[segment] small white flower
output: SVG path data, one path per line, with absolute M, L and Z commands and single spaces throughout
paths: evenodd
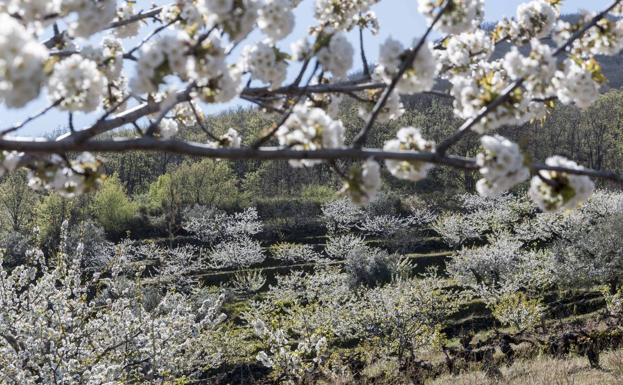
M 305 36 L 293 42 L 290 47 L 292 52 L 292 60 L 297 61 L 302 61 L 306 59 L 310 56 L 312 52 L 312 48 L 310 42 Z
M 231 12 L 234 6 L 234 0 L 204 0 L 204 4 L 207 11 L 214 13 L 218 15 L 226 15 Z
M 215 143 L 216 147 L 235 148 L 240 148 L 241 144 L 241 138 L 238 131 L 230 127 L 226 133 L 219 137 L 218 143 Z
M 520 4 L 517 9 L 517 22 L 523 33 L 529 35 L 524 37 L 537 38 L 547 37 L 552 30 L 558 17 L 557 11 L 545 0 L 533 0 L 528 3 Z
M 450 67 L 460 69 L 468 70 L 468 66 L 489 58 L 493 51 L 493 43 L 488 33 L 481 29 L 478 29 L 472 32 L 465 32 L 458 35 L 449 36 L 446 46 L 446 50 L 438 50 L 434 51 L 440 55 L 440 62 Z
M 431 152 L 434 151 L 434 143 L 423 138 L 419 129 L 412 127 L 404 127 L 399 130 L 397 134 L 397 138 L 386 142 L 383 149 L 390 152 L 403 151 Z M 411 161 L 393 160 L 387 159 L 385 163 L 391 174 L 400 179 L 410 180 L 415 182 L 426 178 L 427 174 L 434 166 L 433 164 L 419 161 Z
M 284 125 L 278 130 L 277 135 L 280 145 L 296 150 L 310 150 L 337 148 L 343 147 L 344 143 L 344 127 L 341 121 L 332 119 L 324 110 L 317 108 L 311 108 L 304 104 L 296 106 Z M 323 162 L 320 160 L 303 159 L 305 160 L 291 160 L 290 164 L 295 167 L 310 166 Z
M 342 191 L 348 194 L 352 201 L 355 203 L 364 205 L 367 204 L 375 198 L 381 186 L 380 164 L 372 159 L 369 159 L 361 165 L 355 166 L 351 171 L 348 179 Z
M 330 41 L 327 46 L 321 48 L 316 55 L 323 68 L 326 72 L 330 72 L 337 78 L 344 78 L 353 65 L 353 60 L 354 50 L 352 45 L 348 40 L 345 34 L 340 32 L 332 35 Z
M 411 67 L 402 76 L 396 87 L 397 91 L 402 94 L 412 94 L 431 90 L 434 85 L 437 65 L 431 49 L 428 43 L 424 43 L 419 49 Z M 395 40 L 390 37 L 381 45 L 380 52 L 382 52 L 380 64 L 375 71 L 375 75 L 381 78 L 386 84 L 390 84 L 402 65 L 407 55 L 401 43 Z
M 5 173 L 14 171 L 17 167 L 24 154 L 23 153 L 19 153 L 15 151 L 10 152 L 6 151 L 2 151 L 0 154 L 0 177 L 2 177 Z
M 165 76 L 172 74 L 176 74 L 183 79 L 187 79 L 190 74 L 195 74 L 195 63 L 186 53 L 190 39 L 186 33 L 180 31 L 174 35 L 168 35 L 156 40 L 150 41 L 142 47 L 137 64 L 137 71 L 135 77 L 131 79 L 131 87 L 134 92 L 139 94 L 157 92 L 160 84 Z
M 591 73 L 573 60 L 567 59 L 564 64 L 564 69 L 556 72 L 555 76 L 552 80 L 552 83 L 559 99 L 563 104 L 574 104 L 580 108 L 587 108 L 598 98 L 600 85 L 593 78 Z
M 535 176 L 532 178 L 529 193 L 532 200 L 544 211 L 556 211 L 564 209 L 573 209 L 580 205 L 588 199 L 594 190 L 594 185 L 588 176 L 564 173 L 565 172 L 543 170 L 545 171 L 540 171 L 540 176 Z M 560 156 L 555 156 L 548 158 L 545 162 L 547 166 L 556 167 L 561 167 L 580 170 L 584 168 L 578 165 L 574 162 Z
M 479 180 L 475 186 L 480 195 L 487 196 L 495 196 L 507 191 L 516 185 L 528 179 L 530 175 L 528 168 L 524 166 L 524 158 L 519 148 L 516 144 L 501 136 L 497 135 L 493 136 L 482 136 L 481 143 L 486 152 L 477 154 L 476 161 L 484 178 Z
M 457 34 L 475 29 L 484 21 L 484 0 L 453 0 L 452 7 L 446 10 L 436 25 L 436 29 L 447 34 Z M 446 3 L 435 0 L 419 0 L 419 6 L 418 10 L 425 16 L 429 24 L 433 22 L 437 15 L 441 10 L 440 5 Z
M 280 57 L 277 54 L 276 48 L 269 45 L 263 42 L 254 45 L 245 47 L 242 54 L 242 59 L 245 70 L 251 72 L 254 78 L 270 85 L 272 89 L 279 87 L 284 81 L 287 75 L 287 63 Z
M 292 11 L 292 5 L 291 0 L 266 0 L 263 5 L 259 10 L 258 15 L 258 27 L 273 41 L 277 41 L 283 39 L 291 33 L 294 27 L 295 21 L 295 17 Z
M 72 12 L 76 12 L 77 16 L 76 20 L 70 24 L 70 31 L 71 35 L 79 37 L 88 37 L 105 29 L 117 15 L 116 0 L 101 0 L 97 1 L 89 0 L 75 0 L 73 1 L 64 1 L 63 5 L 66 11 Z
M 160 123 L 159 128 L 160 137 L 165 140 L 171 139 L 173 137 L 178 134 L 179 128 L 176 120 L 164 118 Z
M 0 98 L 8 107 L 15 108 L 22 107 L 38 96 L 45 78 L 44 71 L 44 64 L 48 57 L 48 52 L 46 48 L 32 37 L 30 33 L 14 18 L 5 13 L 0 13 Z
M 127 38 L 136 36 L 139 32 L 141 24 L 140 22 L 133 22 L 114 29 L 114 33 L 116 37 L 123 38 Z M 130 1 L 125 1 L 117 10 L 117 20 L 119 21 L 126 20 L 134 16 L 135 16 L 134 3 Z

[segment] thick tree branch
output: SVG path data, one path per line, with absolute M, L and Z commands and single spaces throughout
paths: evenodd
M 28 141 L 0 139 L 0 150 L 19 151 L 32 154 L 46 154 L 90 151 L 102 153 L 132 151 L 164 152 L 192 156 L 233 160 L 287 160 L 316 159 L 329 161 L 334 160 L 365 160 L 371 158 L 379 160 L 388 160 L 419 161 L 461 169 L 474 170 L 478 169 L 475 159 L 451 155 L 441 156 L 433 152 L 424 152 L 406 151 L 398 152 L 367 148 L 358 149 L 352 148 L 314 150 L 315 151 L 300 151 L 278 147 L 244 148 L 213 148 L 210 144 L 173 140 L 162 140 L 146 136 L 146 137 L 130 139 L 124 138 L 117 138 L 109 140 L 93 140 L 82 143 L 78 143 L 70 141 Z M 530 167 L 534 172 L 545 170 L 555 171 L 604 179 L 616 182 L 623 183 L 623 175 L 612 172 L 589 169 L 569 169 L 561 167 L 554 167 L 539 163 L 533 163 Z

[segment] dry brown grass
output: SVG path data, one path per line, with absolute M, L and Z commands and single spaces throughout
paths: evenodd
M 427 384 L 430 385 L 619 385 L 623 384 L 623 350 L 602 353 L 601 364 L 604 369 L 591 369 L 586 358 L 574 357 L 563 360 L 546 357 L 541 357 L 530 360 L 516 362 L 512 366 L 501 368 L 502 377 L 498 379 L 490 379 L 480 370 L 469 371 L 455 376 L 445 375 Z

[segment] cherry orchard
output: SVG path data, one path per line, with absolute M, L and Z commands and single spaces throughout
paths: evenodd
M 363 74 L 353 76 L 357 51 L 345 34 L 352 30 L 376 32 L 384 25 L 371 10 L 381 0 L 315 1 L 315 20 L 308 33 L 287 48 L 282 41 L 294 31 L 297 0 L 178 0 L 159 8 L 137 9 L 134 1 L 96 0 L 0 1 L 0 102 L 10 108 L 26 110 L 29 102 L 43 95 L 49 99 L 49 106 L 0 131 L 0 175 L 24 166 L 30 170 L 30 186 L 72 196 L 96 189 L 104 178 L 102 161 L 90 153 L 143 150 L 162 151 L 223 159 L 288 159 L 293 167 L 310 167 L 326 161 L 346 182 L 342 191 L 358 203 L 367 204 L 380 188 L 380 160 L 394 177 L 418 182 L 436 165 L 477 170 L 483 175 L 476 188 L 481 195 L 497 195 L 532 177 L 529 195 L 546 212 L 578 206 L 593 193 L 592 176 L 623 182 L 623 176 L 585 168 L 554 153 L 544 164 L 528 162 L 518 145 L 494 133 L 498 129 L 544 118 L 557 103 L 586 108 L 595 100 L 605 79 L 595 56 L 618 54 L 623 45 L 623 0 L 614 1 L 600 13 L 584 12 L 574 24 L 560 19 L 561 0 L 532 0 L 518 6 L 515 17 L 502 19 L 492 29 L 482 30 L 485 0 L 419 0 L 419 9 L 429 24 L 424 36 L 415 37 L 410 48 L 391 38 L 381 44 L 376 66 L 371 69 L 360 41 Z M 381 149 L 365 148 L 366 139 L 376 124 L 399 118 L 404 112 L 400 96 L 427 92 L 440 93 L 454 100 L 454 114 L 465 121 L 454 134 L 437 144 L 425 138 L 417 127 L 403 127 Z M 249 147 L 241 147 L 242 139 L 234 127 L 222 136 L 208 130 L 200 103 L 223 103 L 238 99 L 251 101 L 277 121 L 257 138 L 248 138 Z M 54 140 L 15 137 L 24 126 L 54 109 L 67 112 L 70 132 Z M 350 144 L 345 139 L 345 127 L 336 114 L 344 97 L 360 101 L 359 116 L 366 122 Z M 470 133 L 482 134 L 482 151 L 475 159 L 448 154 L 451 147 Z M 199 126 L 206 135 L 204 144 L 182 140 L 183 127 Z M 94 112 L 100 115 L 88 127 L 73 127 L 73 112 Z M 505 56 L 493 60 L 493 49 L 502 42 L 512 45 Z M 342 159 L 359 161 L 349 170 L 340 170 L 335 161 Z M 448 94 L 434 89 L 437 79 L 450 83 Z M 297 71 L 294 81 L 286 83 L 289 67 Z M 255 30 L 262 37 L 258 43 L 247 38 Z M 542 41 L 544 37 L 552 37 L 553 46 Z M 430 38 L 433 31 L 443 36 L 436 40 Z

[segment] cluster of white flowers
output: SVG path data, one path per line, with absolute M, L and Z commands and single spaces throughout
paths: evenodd
M 488 33 L 481 29 L 478 29 L 472 32 L 466 32 L 456 35 L 451 36 L 444 42 L 445 50 L 435 50 L 440 65 L 451 68 L 456 71 L 463 71 L 469 69 L 469 66 L 488 59 L 491 55 L 493 51 L 493 42 Z
M 258 14 L 261 4 L 260 0 L 241 0 L 237 1 L 231 0 L 203 0 L 203 4 L 207 18 L 207 22 L 208 26 L 220 25 L 229 36 L 232 41 L 239 41 L 246 37 L 254 28 L 258 18 Z
M 70 32 L 73 36 L 82 37 L 88 37 L 96 33 L 105 29 L 114 19 L 117 15 L 117 0 L 100 0 L 96 1 L 90 0 L 62 0 L 62 10 L 66 12 L 75 12 L 77 16 L 75 21 L 70 24 Z
M 82 49 L 80 53 L 82 56 L 97 63 L 98 68 L 106 77 L 109 82 L 118 80 L 122 73 L 123 67 L 123 46 L 120 40 L 114 38 L 106 37 L 100 44 L 93 46 L 87 46 Z
M 93 111 L 98 108 L 105 90 L 106 83 L 106 79 L 98 69 L 96 63 L 77 54 L 75 54 L 55 64 L 52 76 L 49 79 L 48 87 L 49 97 L 52 101 L 62 100 L 59 106 L 60 109 L 71 111 L 82 111 L 86 112 Z
M 258 25 L 261 30 L 265 34 L 274 42 L 282 39 L 288 36 L 293 30 L 295 22 L 295 17 L 292 8 L 292 0 L 266 0 L 258 12 Z
M 157 40 L 151 41 L 144 45 L 141 50 L 137 65 L 137 71 L 135 77 L 131 79 L 131 87 L 133 91 L 140 94 L 157 92 L 160 84 L 165 76 L 174 73 L 185 79 L 192 70 L 191 61 L 189 61 L 186 52 L 189 39 L 188 35 L 183 32 L 180 32 L 174 35 L 167 35 Z
M 238 132 L 238 131 L 233 128 L 229 128 L 226 133 L 218 137 L 218 139 L 213 141 L 208 142 L 208 146 L 212 148 L 240 148 L 242 143 L 242 138 Z
M 244 64 L 244 68 L 252 74 L 253 78 L 269 84 L 272 89 L 279 87 L 283 82 L 287 75 L 287 64 L 285 61 L 285 55 L 281 54 L 277 48 L 263 42 L 254 45 L 245 47 L 241 57 Z
M 598 98 L 599 94 L 600 84 L 594 78 L 594 74 L 583 65 L 571 59 L 567 59 L 564 63 L 564 68 L 556 72 L 555 77 L 551 80 L 556 91 L 556 95 L 563 104 L 574 104 L 581 108 L 587 108 Z
M 517 9 L 517 20 L 521 33 L 526 34 L 530 37 L 539 38 L 548 36 L 552 30 L 559 15 L 557 10 L 546 0 L 533 0 L 531 2 L 519 5 Z
M 274 370 L 283 371 L 284 377 L 293 378 L 300 380 L 308 373 L 314 370 L 316 366 L 323 361 L 323 356 L 328 355 L 328 346 L 327 339 L 319 333 L 314 333 L 310 336 L 306 336 L 297 342 L 286 331 L 286 329 L 277 329 L 269 328 L 261 319 L 257 319 L 250 322 L 257 336 L 264 340 L 268 347 L 268 351 L 261 351 L 256 355 L 256 359 L 263 365 Z
M 441 17 L 436 25 L 436 29 L 443 33 L 452 34 L 457 34 L 469 31 L 478 27 L 484 21 L 484 0 L 453 0 L 451 5 L 447 8 L 445 13 Z M 435 0 L 419 0 L 419 12 L 423 14 L 429 23 L 433 22 L 437 15 L 441 10 L 440 6 L 446 3 Z
M 173 108 L 172 111 L 173 118 L 178 122 L 187 127 L 199 124 L 204 123 L 206 119 L 206 117 L 201 108 L 199 104 L 195 99 L 190 101 L 176 104 Z
M 303 37 L 296 40 L 290 45 L 291 55 L 291 59 L 294 61 L 303 61 L 308 58 L 312 55 L 312 46 L 309 41 L 308 37 Z
M 402 94 L 410 94 L 427 91 L 431 90 L 434 84 L 437 66 L 431 47 L 426 42 L 421 45 L 416 57 L 412 65 L 402 76 L 396 87 L 397 91 Z M 375 75 L 379 77 L 387 84 L 391 83 L 393 79 L 397 74 L 405 59 L 408 53 L 400 42 L 390 37 L 380 46 L 379 63 L 375 70 Z
M 320 22 L 320 28 L 330 28 L 338 30 L 349 30 L 359 23 L 360 23 L 362 18 L 370 23 L 374 25 L 375 16 L 369 11 L 370 7 L 380 0 L 345 0 L 341 1 L 329 0 L 315 0 L 315 18 Z
M 623 48 L 623 20 L 612 20 L 607 18 L 603 18 L 598 21 L 596 26 L 588 30 L 586 34 L 584 35 L 574 43 L 572 51 L 581 55 L 617 55 Z M 584 16 L 592 18 L 594 14 Z
M 227 132 L 219 137 L 218 143 L 220 147 L 233 148 L 240 148 L 242 141 L 242 139 L 238 131 L 230 127 Z
M 1 13 L 0 18 L 0 100 L 10 107 L 16 108 L 21 107 L 38 96 L 45 78 L 44 71 L 44 65 L 48 55 L 46 48 L 35 40 L 15 19 L 7 14 Z
M 59 156 L 55 156 L 51 157 L 50 161 L 43 166 L 29 171 L 29 186 L 35 190 L 44 189 L 54 191 L 67 198 L 72 198 L 88 192 L 97 190 L 103 181 L 103 164 L 100 159 L 87 152 L 83 152 L 75 159 L 67 162 Z
M 345 187 L 341 190 L 350 197 L 352 201 L 358 204 L 365 205 L 374 200 L 381 186 L 380 164 L 372 159 L 369 159 L 362 164 L 353 166 L 345 182 Z
M 225 58 L 225 52 L 220 39 L 217 34 L 212 33 L 201 44 L 194 58 L 195 62 L 193 78 L 206 83 L 223 75 L 227 70 L 227 66 Z
M 15 15 L 19 17 L 23 22 L 30 23 L 34 23 L 37 27 L 41 27 L 52 22 L 53 20 L 52 16 L 59 14 L 61 9 L 61 0 L 30 0 L 26 1 L 20 0 L 5 0 L 8 14 Z
M 458 75 L 451 79 L 453 86 L 451 93 L 454 97 L 454 110 L 456 115 L 464 119 L 474 118 L 490 103 L 494 101 L 510 84 L 510 79 L 503 67 L 503 63 L 499 61 L 484 63 L 470 72 Z M 483 133 L 508 124 L 515 125 L 528 121 L 531 117 L 528 113 L 529 101 L 522 92 L 518 91 L 511 96 L 507 102 L 503 103 L 481 119 L 473 128 L 476 132 Z
M 533 201 L 544 211 L 557 211 L 563 209 L 574 209 L 588 199 L 594 190 L 594 185 L 588 176 L 571 174 L 557 171 L 547 171 L 540 171 L 539 176 L 532 177 L 529 194 Z M 560 156 L 554 156 L 546 159 L 546 165 L 552 167 L 562 167 L 580 170 L 583 168 L 572 161 Z
M 291 115 L 282 127 L 277 131 L 277 135 L 280 145 L 295 150 L 304 150 L 308 151 L 322 149 L 341 148 L 344 144 L 344 136 L 345 130 L 341 120 L 333 120 L 324 110 L 317 108 L 310 108 L 304 104 L 295 106 Z M 323 162 L 319 160 L 305 159 L 303 160 L 291 160 L 290 164 L 295 167 L 310 166 Z
M 543 44 L 537 39 L 533 39 L 531 42 L 532 49 L 528 57 L 524 57 L 515 46 L 506 54 L 503 64 L 504 68 L 512 80 L 516 80 L 520 78 L 524 78 L 524 86 L 530 93 L 532 97 L 545 98 L 555 94 L 551 87 L 551 82 L 556 70 L 556 61 L 551 48 L 547 45 Z
M 559 10 L 545 0 L 534 0 L 530 2 L 522 4 L 518 6 L 516 19 L 503 18 L 497 25 L 495 33 L 499 39 L 505 39 L 522 44 L 527 42 L 534 38 L 542 38 L 547 36 L 554 30 L 559 14 Z
M 193 68 L 192 77 L 197 83 L 200 88 L 199 95 L 203 101 L 210 103 L 223 103 L 229 101 L 237 96 L 241 90 L 241 69 L 238 65 L 227 66 L 225 52 L 220 39 L 216 34 L 210 34 L 201 44 L 197 50 L 196 54 L 187 60 L 195 62 L 188 66 Z
M 434 151 L 434 143 L 423 138 L 419 129 L 412 127 L 404 127 L 399 130 L 397 134 L 397 138 L 386 142 L 383 149 L 386 151 L 396 152 L 397 151 L 407 151 L 430 152 Z M 425 178 L 430 170 L 434 167 L 433 164 L 419 161 L 395 160 L 388 159 L 384 162 L 392 175 L 398 178 L 414 181 L 418 181 Z
M 0 177 L 4 176 L 6 173 L 14 171 L 17 167 L 21 159 L 22 159 L 23 153 L 19 153 L 14 151 L 11 152 L 3 151 L 0 154 Z
M 528 168 L 524 166 L 524 157 L 520 150 L 518 145 L 499 135 L 493 136 L 482 136 L 481 143 L 485 151 L 477 155 L 476 161 L 484 178 L 479 180 L 476 185 L 477 192 L 484 196 L 488 196 L 497 195 L 507 191 L 514 186 L 527 180 L 530 175 Z
M 240 67 L 236 65 L 230 65 L 220 77 L 213 79 L 205 79 L 197 84 L 202 87 L 199 94 L 200 98 L 205 102 L 210 103 L 225 103 L 233 99 L 238 96 L 242 89 L 241 76 L 242 78 L 242 71 Z
M 603 18 L 598 20 L 595 26 L 589 29 L 580 37 L 574 41 L 570 50 L 573 55 L 583 58 L 589 58 L 595 55 L 617 55 L 623 48 L 623 20 L 613 20 L 610 18 Z M 562 20 L 558 21 L 553 32 L 553 39 L 559 45 L 563 44 L 583 25 L 590 22 L 595 16 L 595 12 L 582 11 L 578 22 L 573 24 Z
M 221 296 L 194 298 L 172 290 L 157 298 L 157 305 L 150 312 L 141 294 L 147 292 L 146 288 L 129 277 L 122 275 L 122 270 L 127 270 L 125 247 L 121 246 L 105 270 L 94 273 L 92 277 L 86 277 L 80 266 L 84 244 L 80 244 L 72 255 L 59 252 L 59 264 L 55 267 L 46 265 L 42 250 L 28 249 L 28 256 L 33 262 L 10 270 L 0 266 L 0 275 L 4 284 L 0 289 L 0 326 L 7 337 L 0 342 L 0 382 L 25 384 L 44 383 L 101 384 L 143 382 L 172 382 L 200 368 L 214 368 L 220 364 L 219 347 L 210 340 L 212 332 L 227 317 L 219 310 L 225 299 Z M 128 356 L 133 361 L 142 365 L 128 365 Z
M 326 45 L 319 49 L 316 54 L 318 60 L 323 67 L 324 71 L 332 73 L 337 78 L 344 78 L 353 65 L 353 60 L 354 50 L 352 45 L 348 40 L 345 34 L 340 32 L 331 35 Z
M 167 140 L 172 138 L 179 133 L 179 127 L 176 121 L 172 119 L 165 118 L 160 122 L 158 130 L 159 134 L 162 139 Z
M 115 29 L 113 33 L 119 38 L 127 38 L 136 36 L 139 32 L 141 24 L 139 23 L 128 23 Z M 121 21 L 126 20 L 136 15 L 134 8 L 134 1 L 125 1 L 117 10 L 117 16 L 116 21 Z
M 176 24 L 180 29 L 193 28 L 200 29 L 204 23 L 204 15 L 201 9 L 195 0 L 177 0 L 175 4 L 171 4 L 164 9 L 163 14 L 165 20 L 171 23 L 176 21 L 176 20 L 181 22 Z

